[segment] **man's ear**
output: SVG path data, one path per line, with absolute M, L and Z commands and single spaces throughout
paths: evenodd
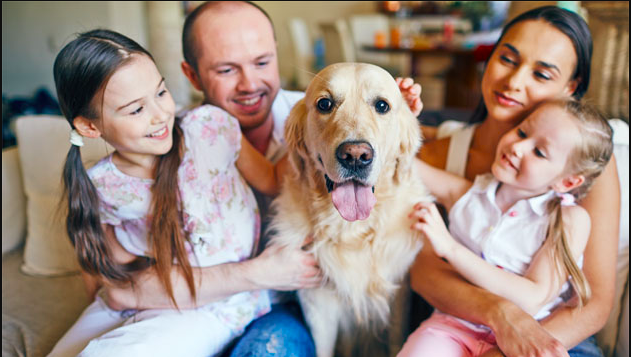
M 585 179 L 584 175 L 570 175 L 561 179 L 552 186 L 552 189 L 560 193 L 564 193 L 568 192 L 584 183 Z
M 195 70 L 190 64 L 185 61 L 181 62 L 181 67 L 184 74 L 188 79 L 194 88 L 199 91 L 203 91 L 200 82 L 199 78 Z
M 97 138 L 101 136 L 101 132 L 94 123 L 94 120 L 90 120 L 82 116 L 77 116 L 73 121 L 73 125 L 76 131 L 82 136 L 90 138 Z

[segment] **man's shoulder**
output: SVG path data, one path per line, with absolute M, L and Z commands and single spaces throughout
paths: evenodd
M 285 90 L 281 88 L 278 93 L 274 103 L 279 102 L 288 104 L 292 107 L 297 102 L 305 96 L 305 92 L 299 91 L 295 91 Z
M 274 101 L 272 108 L 272 114 L 277 128 L 282 128 L 291 110 L 296 103 L 304 97 L 305 93 L 297 91 L 291 91 L 280 89 Z

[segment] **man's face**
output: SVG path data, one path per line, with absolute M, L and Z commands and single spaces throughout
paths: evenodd
M 228 12 L 214 13 L 208 10 L 198 18 L 193 29 L 198 51 L 198 80 L 206 99 L 209 103 L 222 108 L 238 119 L 243 129 L 251 129 L 260 126 L 270 115 L 272 103 L 280 88 L 276 45 L 272 27 L 269 21 L 260 11 L 250 6 L 242 6 Z

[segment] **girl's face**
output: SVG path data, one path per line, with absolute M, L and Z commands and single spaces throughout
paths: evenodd
M 528 20 L 516 24 L 507 31 L 497 46 L 488 63 L 482 79 L 482 94 L 488 113 L 488 119 L 510 122 L 517 122 L 525 117 L 535 105 L 547 99 L 560 96 L 571 96 L 577 84 L 576 80 L 571 80 L 577 61 L 577 56 L 572 42 L 567 36 L 550 24 L 542 20 Z
M 97 120 L 95 123 L 104 139 L 116 149 L 118 154 L 132 161 L 137 162 L 167 153 L 172 145 L 172 131 L 174 123 L 175 109 L 175 103 L 166 88 L 164 80 L 152 60 L 148 56 L 133 54 L 131 62 L 117 70 L 112 76 L 104 91 L 102 120 Z
M 543 105 L 539 107 L 520 124 L 501 138 L 497 148 L 495 160 L 491 168 L 493 175 L 500 181 L 515 188 L 537 195 L 552 189 L 560 191 L 559 186 L 569 175 L 566 170 L 567 164 L 575 147 L 581 142 L 581 136 L 578 128 L 573 119 L 561 108 L 555 105 Z

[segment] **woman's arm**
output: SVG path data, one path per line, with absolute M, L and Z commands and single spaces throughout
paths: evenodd
M 539 357 L 548 356 L 568 356 L 564 346 L 545 330 L 540 325 L 535 319 L 511 302 L 488 291 L 472 284 L 465 280 L 451 265 L 440 258 L 434 253 L 430 244 L 426 244 L 418 255 L 410 272 L 411 285 L 413 290 L 418 293 L 429 303 L 437 309 L 441 311 L 477 324 L 482 324 L 490 327 L 494 332 L 499 347 L 507 357 L 535 356 Z
M 569 348 L 573 347 L 602 328 L 606 322 L 612 307 L 615 291 L 616 262 L 618 248 L 620 213 L 620 185 L 614 156 L 603 172 L 595 181 L 588 195 L 581 201 L 581 205 L 585 208 L 591 217 L 592 227 L 584 255 L 583 271 L 590 285 L 592 293 L 591 299 L 580 310 L 570 307 L 566 307 L 557 309 L 543 321 L 542 325 Z

